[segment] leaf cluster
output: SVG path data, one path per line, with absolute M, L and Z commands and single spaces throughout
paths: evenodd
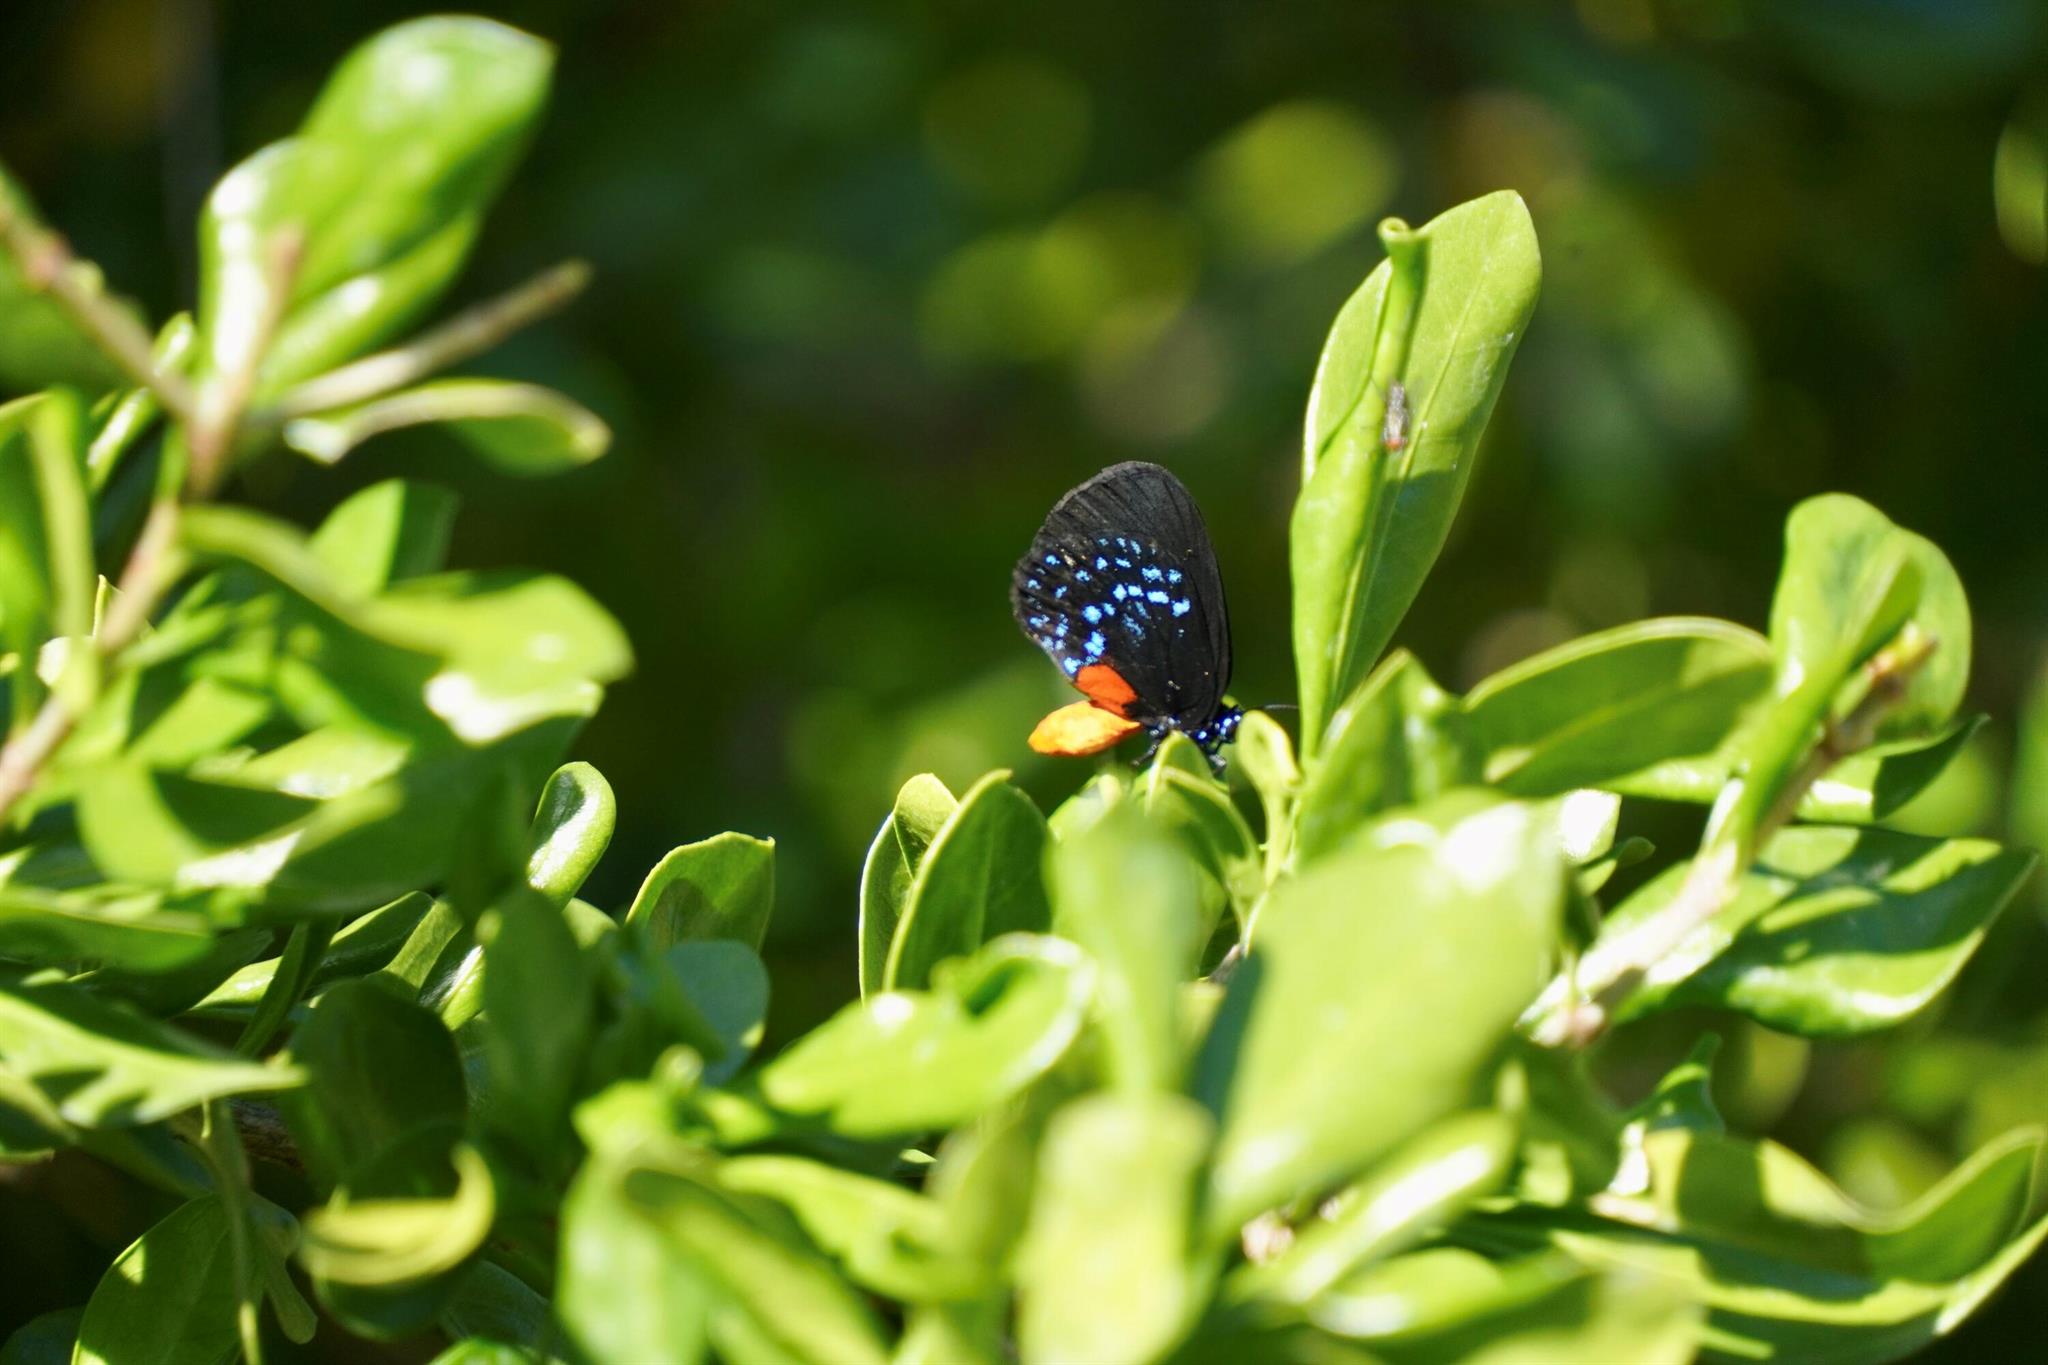
M 674 849 L 624 906 L 578 898 L 614 831 L 612 790 L 567 748 L 632 655 L 612 618 L 553 575 L 447 570 L 451 498 L 408 481 L 371 486 L 308 531 L 214 500 L 237 467 L 279 443 L 326 461 L 396 424 L 440 422 L 516 473 L 564 467 L 602 450 L 603 425 L 559 394 L 438 374 L 573 291 L 574 269 L 411 335 L 451 281 L 544 101 L 550 54 L 528 36 L 479 19 L 419 19 L 376 36 L 343 63 L 298 133 L 237 166 L 208 201 L 199 307 L 154 336 L 4 190 L 6 318 L 104 362 L 96 376 L 0 407 L 0 1156 L 30 1169 L 66 1150 L 155 1191 L 161 1214 L 109 1263 L 91 1298 L 16 1332 L 6 1362 L 252 1359 L 330 1329 L 455 1361 L 996 1362 L 1894 1359 L 1955 1328 L 2048 1236 L 2031 1195 L 2040 1134 L 2005 1132 L 1904 1208 L 1864 1207 L 1789 1148 L 1732 1130 L 1714 1105 L 1712 1034 L 1640 1098 L 1606 1094 L 1586 1065 L 1595 1041 L 1657 1016 L 1701 1008 L 1807 1038 L 1868 1036 L 1927 1014 L 2032 869 L 2032 854 L 1883 826 L 1968 740 L 1969 606 L 1942 551 L 1851 497 L 1795 507 L 1767 630 L 1694 617 L 1648 620 L 1561 645 L 1454 694 L 1390 642 L 1443 546 L 1541 278 L 1529 215 L 1507 191 L 1381 233 L 1389 256 L 1339 313 L 1313 385 L 1291 544 L 1301 731 L 1248 714 L 1227 783 L 1179 736 L 1138 773 L 1109 765 L 1048 814 L 998 770 L 956 793 L 931 774 L 905 784 L 870 847 L 858 899 L 859 999 L 773 1056 L 760 1053 L 771 982 L 758 954 L 776 903 L 774 844 L 733 832 Z M 1626 802 L 1700 806 L 1700 843 L 1672 854 L 1617 835 Z

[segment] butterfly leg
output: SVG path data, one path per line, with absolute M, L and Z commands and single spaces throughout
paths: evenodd
M 1149 729 L 1150 743 L 1141 756 L 1133 762 L 1133 767 L 1142 769 L 1152 760 L 1169 732 L 1169 727 L 1160 726 Z

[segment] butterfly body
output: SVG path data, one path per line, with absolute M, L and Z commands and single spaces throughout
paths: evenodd
M 1033 734 L 1033 747 L 1047 753 L 1095 753 L 1142 729 L 1158 742 L 1172 732 L 1184 733 L 1217 762 L 1216 751 L 1233 738 L 1242 713 L 1224 700 L 1231 669 L 1230 631 L 1222 583 L 1205 525 L 1191 495 L 1170 472 L 1155 464 L 1130 461 L 1107 468 L 1058 500 L 1013 575 L 1012 602 L 1018 623 L 1089 700 L 1052 713 Z

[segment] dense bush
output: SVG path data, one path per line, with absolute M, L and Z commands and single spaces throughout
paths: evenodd
M 544 101 L 550 56 L 539 42 L 485 21 L 432 19 L 384 32 L 345 61 L 298 132 L 231 171 L 207 203 L 199 309 L 155 333 L 0 184 L 0 320 L 15 354 L 61 351 L 104 378 L 0 406 L 0 636 L 9 722 L 0 789 L 0 1152 L 55 1202 L 77 1164 L 118 1172 L 161 1211 L 82 1303 L 21 1327 L 7 1363 L 283 1357 L 324 1332 L 336 1359 L 423 1337 L 448 1360 L 1025 1361 L 1893 1359 L 1956 1327 L 2048 1234 L 2031 1205 L 2038 1133 L 2005 1133 L 1902 1210 L 1864 1208 L 1786 1147 L 1729 1130 L 1712 1097 L 1713 1034 L 1642 1095 L 1611 1098 L 1585 1064 L 1589 1045 L 1638 1021 L 1700 1006 L 1815 1039 L 1892 1029 L 1939 999 L 2032 867 L 2031 854 L 1883 828 L 1968 741 L 1969 608 L 1943 552 L 1853 497 L 1816 497 L 1792 509 L 1768 632 L 1692 617 L 1641 621 L 1538 654 L 1455 696 L 1389 643 L 1442 547 L 1539 283 L 1536 238 L 1520 199 L 1505 191 L 1382 233 L 1388 257 L 1338 315 L 1309 402 L 1300 495 L 1289 532 L 1301 739 L 1260 711 L 1245 719 L 1226 783 L 1179 737 L 1138 772 L 1110 763 L 1048 817 L 999 771 L 956 796 L 932 776 L 905 785 L 869 851 L 859 903 L 860 1000 L 775 1055 L 757 1058 L 770 985 L 757 953 L 775 901 L 773 844 L 734 833 L 675 849 L 617 914 L 576 898 L 612 833 L 612 792 L 589 765 L 556 766 L 631 654 L 612 618 L 559 577 L 443 568 L 453 502 L 430 486 L 391 481 L 352 496 L 310 533 L 213 497 L 278 442 L 325 462 L 396 426 L 439 422 L 508 470 L 544 473 L 600 454 L 605 427 L 566 397 L 522 383 L 439 376 L 576 292 L 574 267 L 407 337 L 454 276 Z M 1706 807 L 1698 848 L 1674 854 L 1616 834 L 1625 799 Z

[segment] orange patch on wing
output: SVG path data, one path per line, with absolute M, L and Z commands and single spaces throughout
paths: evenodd
M 1128 704 L 1138 699 L 1135 690 L 1112 666 L 1105 664 L 1090 664 L 1080 669 L 1074 685 L 1096 705 L 1120 717 L 1125 715 Z
M 1142 727 L 1137 723 L 1091 702 L 1076 702 L 1053 711 L 1039 722 L 1029 737 L 1029 746 L 1038 753 L 1059 756 L 1086 756 L 1103 752 Z

